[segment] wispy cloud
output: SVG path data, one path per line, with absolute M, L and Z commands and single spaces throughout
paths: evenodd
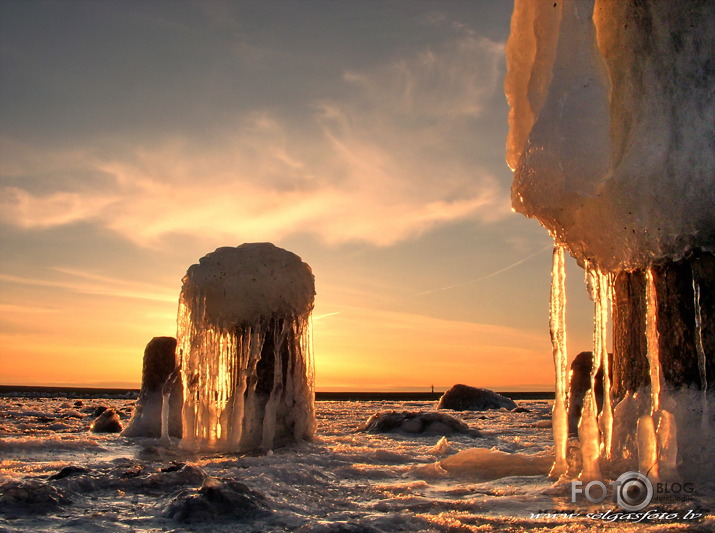
M 489 222 L 508 215 L 508 190 L 491 172 L 475 163 L 465 142 L 478 121 L 482 110 L 497 93 L 503 46 L 461 30 L 452 40 L 393 59 L 372 70 L 345 72 L 343 89 L 332 96 L 302 103 L 315 111 L 307 121 L 269 111 L 255 112 L 237 118 L 235 131 L 209 143 L 200 137 L 175 136 L 116 151 L 111 155 L 76 150 L 57 157 L 49 150 L 25 146 L 3 166 L 10 183 L 1 189 L 3 223 L 39 230 L 89 220 L 142 245 L 151 245 L 172 234 L 221 237 L 233 240 L 276 240 L 295 233 L 312 233 L 330 244 L 356 240 L 384 246 L 415 236 L 437 224 L 468 218 Z M 40 192 L 27 184 L 47 170 L 45 160 L 52 157 L 65 176 L 78 168 L 88 174 L 102 176 L 102 181 L 62 179 Z

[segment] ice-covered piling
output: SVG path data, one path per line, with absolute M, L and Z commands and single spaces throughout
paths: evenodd
M 692 479 L 713 479 L 712 438 L 697 438 L 703 430 L 710 433 L 713 397 L 709 385 L 715 377 L 715 181 L 715 101 L 713 97 L 715 44 L 710 29 L 715 26 L 715 3 L 709 0 L 687 2 L 599 0 L 563 0 L 557 3 L 516 0 L 507 49 L 508 70 L 505 87 L 510 107 L 507 160 L 514 173 L 512 203 L 515 211 L 537 219 L 554 237 L 556 250 L 566 249 L 589 273 L 594 301 L 594 373 L 603 361 L 609 307 L 613 304 L 613 383 L 594 431 L 592 402 L 586 402 L 581 448 L 587 452 L 586 475 L 594 475 L 599 464 L 610 463 L 675 477 L 687 474 Z M 556 458 L 555 473 L 563 471 L 558 407 L 565 392 L 561 359 L 555 356 L 557 397 L 554 412 Z M 601 441 L 601 453 L 594 457 L 594 439 Z M 552 324 L 555 316 L 554 295 L 560 291 L 552 286 Z M 552 277 L 552 284 L 562 285 L 561 277 Z
M 310 334 L 310 317 L 313 307 L 315 291 L 312 270 L 297 255 L 267 243 L 256 243 L 217 249 L 189 268 L 184 278 L 179 304 L 177 347 L 180 358 L 184 396 L 182 447 L 239 451 L 271 448 L 311 437 L 315 429 L 312 356 Z
M 141 390 L 137 401 L 132 419 L 121 434 L 127 437 L 158 437 L 165 432 L 167 441 L 169 435 L 180 438 L 182 430 L 181 418 L 182 402 L 182 390 L 179 382 L 166 383 L 177 370 L 176 349 L 176 339 L 172 337 L 154 337 L 147 345 L 144 352 Z

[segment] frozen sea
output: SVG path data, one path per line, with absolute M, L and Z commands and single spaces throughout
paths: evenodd
M 465 449 L 497 450 L 533 459 L 553 453 L 549 401 L 517 401 L 527 412 L 492 411 L 451 413 L 482 433 L 481 437 L 450 435 L 443 441 L 439 435 L 375 434 L 355 431 L 371 415 L 380 411 L 431 411 L 435 402 L 355 401 L 316 401 L 318 424 L 316 440 L 262 455 L 194 454 L 148 439 L 128 439 L 115 434 L 95 434 L 87 431 L 98 406 L 114 407 L 126 424 L 132 413 L 134 399 L 11 397 L 0 398 L 0 531 L 158 532 L 163 531 L 367 533 L 384 532 L 580 531 L 715 531 L 713 499 L 696 493 L 693 500 L 646 507 L 653 515 L 649 521 L 620 518 L 625 514 L 609 498 L 600 504 L 570 503 L 570 484 L 556 485 L 544 475 L 509 475 L 509 467 L 502 468 L 500 479 L 487 479 L 478 468 L 442 468 L 439 462 Z M 217 515 L 205 513 L 198 491 L 201 486 L 239 486 Z M 535 516 L 546 511 L 569 512 L 575 516 Z M 677 514 L 677 520 L 666 518 L 665 513 Z M 225 498 L 219 490 L 214 498 Z

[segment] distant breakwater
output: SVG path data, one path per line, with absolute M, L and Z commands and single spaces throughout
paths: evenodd
M 45 386 L 28 386 L 0 385 L 0 396 L 21 397 L 74 397 L 78 398 L 97 397 L 135 399 L 138 395 L 140 389 L 128 388 L 59 387 Z M 315 392 L 315 401 L 436 401 L 442 396 L 443 392 L 412 392 L 408 391 L 370 392 Z M 554 400 L 554 392 L 533 391 L 499 392 L 501 394 L 515 400 Z

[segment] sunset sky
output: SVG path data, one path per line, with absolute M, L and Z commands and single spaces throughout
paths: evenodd
M 504 162 L 508 110 L 503 91 L 506 43 L 512 6 L 507 0 L 391 1 L 139 2 L 2 0 L 0 10 L 0 384 L 139 386 L 144 345 L 154 336 L 175 335 L 178 296 L 185 269 L 216 247 L 268 241 L 300 255 L 314 270 L 317 292 L 313 331 L 317 390 L 440 390 L 459 382 L 504 390 L 553 388 L 553 372 L 548 327 L 551 239 L 538 223 L 511 212 L 509 191 L 513 175 Z M 591 347 L 591 311 L 580 268 L 569 262 L 569 340 L 571 355 Z

